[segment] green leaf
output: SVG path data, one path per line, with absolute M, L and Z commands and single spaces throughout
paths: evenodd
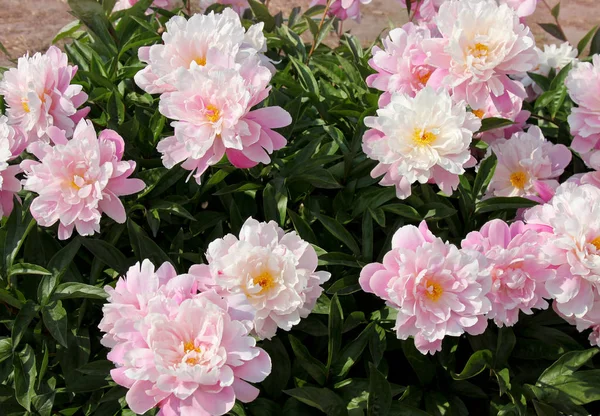
M 328 416 L 347 416 L 348 414 L 345 402 L 331 390 L 324 388 L 318 388 L 305 386 L 300 388 L 294 388 L 283 392 L 310 406 L 318 409 L 325 413 Z
M 418 211 L 422 214 L 422 218 L 426 220 L 438 220 L 447 218 L 452 216 L 457 213 L 456 209 L 452 208 L 452 207 L 440 202 L 431 202 L 419 207 Z
M 560 2 L 558 2 L 551 10 L 551 15 L 556 19 L 558 19 L 560 12 Z
M 113 245 L 105 241 L 99 239 L 83 238 L 80 237 L 82 245 L 86 247 L 95 257 L 108 266 L 116 271 L 120 274 L 124 274 L 128 270 L 130 263 L 122 252 Z
M 402 349 L 405 356 L 420 381 L 421 385 L 428 385 L 434 380 L 436 372 L 436 366 L 427 355 L 425 355 L 416 349 L 413 339 L 409 339 L 402 342 Z
M 274 220 L 281 226 L 285 226 L 287 204 L 288 200 L 287 190 L 284 185 L 282 180 L 276 179 L 268 183 L 263 192 L 263 204 L 265 216 L 265 220 Z
M 494 353 L 493 366 L 494 369 L 500 369 L 504 367 L 508 364 L 508 360 L 515 346 L 516 342 L 516 338 L 512 328 L 508 327 L 503 327 L 498 329 L 498 339 L 496 349 Z
M 451 371 L 452 378 L 456 380 L 465 380 L 473 377 L 481 373 L 492 361 L 492 352 L 489 350 L 480 350 L 473 353 L 470 357 L 461 373 L 457 374 Z
M 301 365 L 318 384 L 323 385 L 325 384 L 327 375 L 327 369 L 322 363 L 311 355 L 309 351 L 304 345 L 304 344 L 291 334 L 289 334 L 288 337 L 293 351 L 296 357 L 299 361 Z
M 145 259 L 149 259 L 158 269 L 164 262 L 171 262 L 170 258 L 165 253 L 154 241 L 147 236 L 140 226 L 128 218 L 127 224 L 131 246 L 139 262 Z
M 350 232 L 346 230 L 346 228 L 335 219 L 321 214 L 315 214 L 316 217 L 330 233 L 349 248 L 356 255 L 360 255 L 360 249 L 356 241 Z
M 12 343 L 11 338 L 0 338 L 0 363 L 4 361 L 12 356 Z
M 299 236 L 310 243 L 317 244 L 317 239 L 314 233 L 310 224 L 306 220 L 296 213 L 290 209 L 287 209 L 287 212 L 291 219 L 295 229 Z
M 258 184 L 250 182 L 245 183 L 240 183 L 227 186 L 214 193 L 215 196 L 224 195 L 232 193 L 241 192 L 253 191 L 263 189 L 263 185 Z
M 196 221 L 195 217 L 191 214 L 184 208 L 180 205 L 171 201 L 161 200 L 152 203 L 149 209 L 155 210 L 164 211 L 192 221 Z
M 549 90 L 550 88 L 551 80 L 544 76 L 543 75 L 531 72 L 527 72 L 528 76 L 541 88 L 544 92 Z
M 482 195 L 486 192 L 488 186 L 493 177 L 496 168 L 497 162 L 497 157 L 493 154 L 485 159 L 481 163 L 474 182 L 472 194 L 474 199 L 480 199 Z
M 57 300 L 49 304 L 42 308 L 42 317 L 45 326 L 56 341 L 58 341 L 62 346 L 67 347 L 67 336 L 68 324 L 67 313 L 63 306 L 61 301 Z
M 52 45 L 63 39 L 73 37 L 76 32 L 81 28 L 81 23 L 78 19 L 69 23 L 62 27 L 52 40 Z
M 599 27 L 591 41 L 589 56 L 600 53 L 600 27 Z
M 491 118 L 486 118 L 482 120 L 482 125 L 477 133 L 479 133 L 495 129 L 497 128 L 506 127 L 514 124 L 514 122 L 510 120 L 496 117 L 489 117 Z
M 360 358 L 369 341 L 374 331 L 375 323 L 370 323 L 356 338 L 344 347 L 332 368 L 335 375 L 340 379 L 344 379 L 354 365 Z
M 362 268 L 361 264 L 358 264 L 354 256 L 343 253 L 335 252 L 331 252 L 319 256 L 319 266 L 343 266 L 355 268 Z
M 550 23 L 538 23 L 541 28 L 552 36 L 564 42 L 567 41 L 562 31 L 556 24 Z
M 367 412 L 367 416 L 384 416 L 388 415 L 392 402 L 392 394 L 390 385 L 384 376 L 377 369 L 372 363 L 369 363 L 369 392 Z
M 577 44 L 578 56 L 581 56 L 587 46 L 597 30 L 599 26 L 598 25 L 594 27 L 583 37 L 581 39 Z
M 6 230 L 4 245 L 4 266 L 6 271 L 10 269 L 28 234 L 35 225 L 35 220 L 33 220 L 29 211 L 25 214 L 25 218 L 22 217 L 22 213 L 20 209 L 14 209 L 3 228 L 7 229 Z
M 373 256 L 373 233 L 374 235 L 373 226 L 373 221 L 372 216 L 369 209 L 363 216 L 362 223 L 362 256 L 365 261 L 371 261 Z
M 7 291 L 4 289 L 0 289 L 0 302 L 6 303 L 7 304 L 17 309 L 21 309 L 23 305 L 21 301 L 13 296 Z
M 342 187 L 328 170 L 320 168 L 316 168 L 308 173 L 297 175 L 289 178 L 289 182 L 292 183 L 298 181 L 304 181 L 309 183 L 316 188 L 327 189 L 338 189 L 342 188 Z
M 493 212 L 503 210 L 509 210 L 523 208 L 529 208 L 534 206 L 538 204 L 537 202 L 524 198 L 518 197 L 495 197 L 493 198 L 486 199 L 477 203 L 476 209 L 476 213 L 480 214 L 489 212 Z
M 279 337 L 275 337 L 271 340 L 264 340 L 261 346 L 269 355 L 271 357 L 272 365 L 272 370 L 268 377 L 264 380 L 262 384 L 269 396 L 277 398 L 282 394 L 282 391 L 287 385 L 291 376 L 291 367 L 290 358 L 284 345 Z
M 29 300 L 22 306 L 19 312 L 15 319 L 14 324 L 12 330 L 12 342 L 13 352 L 17 347 L 18 345 L 33 319 L 37 314 L 37 305 L 33 301 Z
M 289 58 L 298 73 L 300 80 L 301 84 L 306 91 L 312 94 L 316 97 L 319 97 L 320 95 L 318 84 L 312 72 L 309 67 L 295 58 L 290 56 Z
M 93 0 L 68 0 L 68 3 L 71 9 L 72 14 L 81 20 L 95 35 L 102 43 L 105 49 L 106 49 L 107 57 L 110 51 L 117 53 L 117 49 L 114 41 L 110 33 L 109 28 L 112 29 L 112 28 L 105 14 L 101 4 Z
M 19 263 L 12 266 L 9 271 L 9 276 L 16 275 L 40 275 L 44 276 L 51 275 L 49 271 L 42 267 L 34 264 L 26 263 Z
M 23 351 L 19 353 L 17 357 L 13 360 L 14 382 L 15 396 L 18 402 L 28 411 L 30 411 L 31 399 L 35 394 L 34 389 L 37 373 L 37 369 L 35 363 L 35 355 L 33 349 L 28 345 L 26 345 Z
M 565 354 L 543 372 L 538 379 L 538 383 L 543 384 L 553 385 L 554 382 L 561 377 L 571 375 L 582 366 L 598 353 L 600 349 L 594 348 L 586 350 L 569 352 Z
M 264 30 L 268 32 L 273 31 L 276 26 L 276 23 L 274 18 L 270 13 L 267 7 L 263 4 L 258 1 L 254 0 L 248 0 L 248 2 L 252 11 L 255 16 L 259 21 L 264 22 Z
M 415 221 L 421 221 L 423 218 L 421 214 L 414 208 L 408 205 L 400 203 L 392 204 L 383 206 L 382 209 L 387 212 L 390 212 L 408 219 Z
M 328 353 L 327 370 L 328 372 L 341 347 L 343 319 L 343 311 L 337 294 L 334 294 L 331 300 L 329 313 L 328 328 L 328 333 L 329 337 L 328 342 Z
M 81 283 L 69 282 L 58 285 L 55 291 L 52 298 L 57 300 L 62 299 L 68 299 L 83 298 L 101 300 L 105 300 L 108 296 L 104 289 L 97 287 Z

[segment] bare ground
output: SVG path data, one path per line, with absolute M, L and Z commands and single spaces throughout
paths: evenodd
M 57 31 L 73 19 L 64 0 L 0 0 L 0 40 L 13 58 L 20 56 L 29 51 L 30 53 L 46 50 Z M 385 29 L 399 26 L 407 21 L 406 11 L 400 7 L 397 0 L 375 0 L 370 4 L 363 7 L 363 18 L 361 23 L 345 22 L 344 30 L 349 30 L 360 38 L 365 44 L 371 42 Z M 596 0 L 562 0 L 560 20 L 570 42 L 575 45 L 593 26 L 600 24 L 600 2 Z M 555 42 L 553 38 L 543 32 L 536 23 L 549 23 L 553 19 L 541 0 L 536 13 L 528 19 L 539 44 Z M 294 5 L 306 9 L 311 0 L 270 0 L 270 8 L 275 12 L 281 10 L 287 15 Z M 0 66 L 12 65 L 4 56 L 0 56 Z M 551 7 L 558 0 L 547 0 Z

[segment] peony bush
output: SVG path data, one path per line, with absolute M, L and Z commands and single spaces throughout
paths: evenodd
M 309 9 L 274 15 L 258 0 L 68 0 L 76 21 L 61 29 L 48 51 L 19 57 L 0 79 L 0 415 L 304 416 L 499 415 L 587 415 L 600 413 L 600 200 L 600 31 L 593 27 L 576 46 L 568 42 L 560 24 L 560 4 L 550 10 L 555 21 L 541 26 L 557 38 L 557 44 L 537 46 L 525 18 L 549 3 L 532 0 L 390 0 L 407 9 L 409 21 L 366 48 L 341 26 L 345 19 L 360 21 L 360 8 L 371 0 L 314 0 Z

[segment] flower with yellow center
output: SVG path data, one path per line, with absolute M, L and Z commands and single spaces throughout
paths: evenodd
M 205 66 L 207 62 L 206 57 L 197 57 L 192 60 L 193 63 L 194 61 L 197 65 L 201 66 Z M 191 62 L 190 63 L 191 65 Z
M 412 138 L 414 143 L 419 146 L 429 145 L 433 143 L 437 138 L 437 136 L 433 133 L 426 130 L 416 129 L 415 128 Z
M 478 59 L 484 58 L 488 56 L 489 48 L 489 47 L 481 43 L 476 43 L 475 45 L 468 48 L 468 54 Z
M 220 118 L 221 114 L 220 115 L 220 110 L 212 104 L 208 104 L 210 105 L 206 106 L 205 113 L 206 117 L 209 121 L 213 123 L 217 122 Z
M 267 291 L 271 289 L 276 285 L 274 277 L 270 271 L 264 271 L 259 274 L 253 278 L 253 285 L 259 285 L 261 288 L 260 292 L 257 294 L 260 295 Z
M 479 109 L 477 110 L 472 110 L 472 113 L 480 119 L 484 119 L 483 118 L 485 114 L 484 110 Z
M 22 107 L 25 112 L 28 113 L 31 111 L 29 104 L 27 99 L 23 99 L 21 102 Z
M 593 245 L 594 245 L 596 249 L 596 250 L 600 251 L 600 236 L 598 236 L 589 243 Z
M 192 341 L 188 341 L 184 343 L 184 354 L 186 355 L 190 353 L 191 352 L 195 352 L 196 354 L 200 354 L 201 352 L 201 348 L 195 345 L 196 344 Z M 197 365 L 199 362 L 199 357 L 198 357 L 194 355 L 189 357 L 185 359 L 185 363 L 191 366 Z
M 444 292 L 443 288 L 442 287 L 439 283 L 430 280 L 426 280 L 425 283 L 425 294 L 428 298 L 434 302 L 437 302 L 440 298 Z
M 527 173 L 526 173 L 522 171 L 518 171 L 513 173 L 512 173 L 509 178 L 511 184 L 516 188 L 523 190 L 525 187 L 528 177 Z

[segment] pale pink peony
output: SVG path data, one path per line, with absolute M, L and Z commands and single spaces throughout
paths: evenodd
M 253 322 L 254 331 L 260 339 L 274 337 L 278 327 L 288 331 L 302 319 L 309 315 L 323 291 L 321 285 L 330 278 L 330 272 L 316 271 L 318 259 L 315 251 L 309 243 L 299 238 L 295 232 L 285 233 L 274 221 L 260 223 L 250 217 L 241 228 L 239 239 L 230 234 L 209 244 L 207 255 L 208 265 L 193 265 L 189 272 L 197 277 L 202 289 L 214 289 L 228 300 L 231 307 L 254 315 Z
M 163 9 L 170 10 L 182 6 L 182 0 L 153 0 L 151 7 L 155 7 Z M 114 7 L 112 11 L 115 12 L 128 9 L 132 7 L 140 1 L 138 0 L 117 0 Z M 151 13 L 152 9 L 148 9 L 147 14 Z
M 3 74 L 3 78 L 0 82 L 0 95 L 3 95 L 8 107 L 7 111 L 9 123 L 22 129 L 28 137 L 30 143 L 39 140 L 48 141 L 48 132 L 53 126 L 64 131 L 68 138 L 72 135 L 76 123 L 84 117 L 89 112 L 89 108 L 77 110 L 87 99 L 87 95 L 82 90 L 82 85 L 70 85 L 78 67 L 68 65 L 68 56 L 52 45 L 45 54 L 37 53 L 33 57 L 26 56 L 19 58 L 17 68 L 12 68 Z
M 165 295 L 169 302 L 173 302 L 175 306 L 197 294 L 197 283 L 195 277 L 190 275 L 177 275 L 175 269 L 170 263 L 166 262 L 156 270 L 154 265 L 147 259 L 141 263 L 137 263 L 129 269 L 125 276 L 118 280 L 115 287 L 106 286 L 105 289 L 108 294 L 108 302 L 103 307 L 103 317 L 98 328 L 105 333 L 101 341 L 104 346 L 111 348 L 117 347 L 112 354 L 119 353 L 117 349 L 124 348 L 117 345 L 130 341 L 134 341 L 139 334 L 135 325 L 148 314 L 149 301 L 159 295 Z
M 10 215 L 14 206 L 14 201 L 17 192 L 21 191 L 21 181 L 14 176 L 21 172 L 19 165 L 9 165 L 9 161 L 20 154 L 26 141 L 25 137 L 18 127 L 14 128 L 7 124 L 7 118 L 0 115 L 0 218 L 4 216 Z
M 567 118 L 574 137 L 570 147 L 580 154 L 587 165 L 595 169 L 600 169 L 600 97 L 597 92 L 600 87 L 600 55 L 594 55 L 592 63 L 586 62 L 580 62 L 570 72 L 565 82 L 571 99 L 578 105 Z
M 474 251 L 464 251 L 434 236 L 423 221 L 418 228 L 409 224 L 401 228 L 393 235 L 392 248 L 384 257 L 383 263 L 372 263 L 365 266 L 361 272 L 359 282 L 363 290 L 376 295 L 398 310 L 395 328 L 399 339 L 405 339 L 413 335 L 416 348 L 424 354 L 441 350 L 442 341 L 445 336 L 459 336 L 465 332 L 474 335 L 482 334 L 487 326 L 487 320 L 484 315 L 490 311 L 491 305 L 487 295 L 490 289 L 491 281 L 484 256 Z
M 582 318 L 591 311 L 593 304 L 597 300 L 600 283 L 600 189 L 592 185 L 567 182 L 560 186 L 549 203 L 531 208 L 525 214 L 526 223 L 546 227 L 553 234 L 541 248 L 556 268 L 556 276 L 547 281 L 546 288 L 555 301 L 557 308 L 564 316 Z
M 501 112 L 495 106 L 491 97 L 486 101 L 486 105 L 480 109 L 472 109 L 473 113 L 482 119 L 493 117 L 507 119 L 513 121 L 513 124 L 505 127 L 501 127 L 485 131 L 477 137 L 489 144 L 493 143 L 498 139 L 502 138 L 509 139 L 515 133 L 523 131 L 527 125 L 526 123 L 532 113 L 522 109 L 523 105 L 523 99 L 510 93 L 508 94 L 512 104 L 511 108 L 507 111 Z
M 236 12 L 238 15 L 242 16 L 246 10 L 250 8 L 248 0 L 200 0 L 200 6 L 201 10 L 205 11 L 209 7 L 214 4 L 221 4 L 225 5 L 230 6 L 232 10 Z
M 529 28 L 519 22 L 519 18 L 511 8 L 504 4 L 499 6 L 495 0 L 450 0 L 442 4 L 435 20 L 442 37 L 423 40 L 423 48 L 429 55 L 427 63 L 437 68 L 430 77 L 428 85 L 435 87 L 442 86 L 450 88 L 456 101 L 465 100 L 472 109 L 483 109 L 490 96 L 498 110 L 503 112 L 510 111 L 512 104 L 509 93 L 525 99 L 526 93 L 522 84 L 509 78 L 509 75 L 516 75 L 533 69 L 537 63 L 537 55 L 534 48 L 535 44 Z
M 162 293 L 148 300 L 146 316 L 135 324 L 134 329 L 137 333 L 133 341 L 128 342 L 125 348 L 111 351 L 110 358 L 118 367 L 111 371 L 112 380 L 129 389 L 125 399 L 131 410 L 140 415 L 155 407 L 160 407 L 159 416 L 193 415 L 224 415 L 234 407 L 236 398 L 244 403 L 256 399 L 259 390 L 247 382 L 262 382 L 271 371 L 271 362 L 267 352 L 255 346 L 257 341 L 248 334 L 249 329 L 242 323 L 229 317 L 227 302 L 212 290 L 185 299 L 178 303 Z
M 343 21 L 343 20 L 352 19 L 360 22 L 361 18 L 360 9 L 360 5 L 369 4 L 373 0 L 331 0 L 328 12 L 328 15 L 334 16 Z M 310 5 L 310 7 L 321 5 L 325 6 L 328 2 L 328 0 L 313 0 Z
M 497 157 L 497 166 L 488 187 L 488 196 L 511 196 L 529 197 L 540 201 L 540 195 L 547 195 L 548 190 L 554 191 L 559 185 L 558 179 L 570 162 L 572 157 L 570 150 L 562 144 L 555 144 L 545 139 L 539 127 L 531 126 L 527 132 L 516 133 L 510 140 L 499 139 L 492 144 L 490 149 Z
M 177 91 L 163 94 L 160 101 L 159 110 L 166 117 L 177 120 L 171 124 L 174 128 L 174 136 L 162 140 L 158 145 L 158 151 L 161 152 L 164 165 L 169 168 L 183 161 L 182 167 L 193 172 L 195 179 L 199 184 L 202 173 L 210 166 L 220 161 L 225 154 L 233 165 L 240 168 L 247 168 L 270 162 L 269 154 L 283 147 L 286 143 L 286 138 L 271 129 L 287 126 L 291 123 L 291 115 L 279 107 L 266 107 L 251 111 L 252 107 L 258 104 L 268 96 L 269 88 L 270 72 L 267 68 L 249 63 L 238 70 L 220 68 L 196 67 L 188 71 L 181 70 L 175 83 Z
M 75 227 L 80 235 L 91 235 L 99 231 L 102 212 L 120 224 L 126 221 L 126 212 L 118 196 L 129 195 L 140 191 L 146 186 L 141 180 L 128 178 L 134 170 L 136 165 L 134 161 L 122 161 L 124 146 L 123 138 L 111 130 L 104 130 L 97 136 L 91 121 L 81 120 L 75 129 L 72 140 L 67 140 L 63 131 L 56 128 L 50 129 L 48 133 L 55 146 L 40 142 L 30 146 L 32 152 L 40 161 L 26 160 L 21 163 L 21 168 L 27 173 L 27 178 L 24 182 L 24 189 L 38 193 L 31 205 L 31 213 L 39 225 L 47 227 L 59 222 L 58 238 L 62 240 L 69 238 Z
M 219 14 L 211 13 L 207 15 L 196 14 L 188 20 L 181 16 L 174 16 L 166 24 L 166 30 L 162 36 L 164 44 L 160 44 L 139 48 L 139 57 L 141 61 L 149 65 L 133 77 L 139 87 L 151 94 L 175 91 L 181 68 L 206 67 L 238 68 L 243 64 L 249 65 L 248 61 L 258 65 L 262 63 L 269 68 L 271 68 L 263 54 L 266 49 L 266 41 L 262 31 L 263 23 L 253 25 L 246 31 L 242 25 L 239 17 L 232 9 L 227 9 Z
M 495 322 L 499 326 L 513 326 L 518 320 L 520 310 L 528 315 L 533 313 L 532 309 L 545 309 L 549 306 L 546 300 L 550 297 L 545 288 L 545 282 L 555 275 L 555 271 L 551 268 L 549 260 L 539 248 L 545 242 L 546 234 L 538 232 L 519 221 L 509 225 L 500 219 L 496 219 L 486 223 L 480 231 L 470 232 L 462 242 L 462 249 L 475 250 L 485 255 L 488 261 L 492 283 L 491 289 L 487 296 L 491 302 L 492 308 L 487 317 Z
M 430 38 L 431 34 L 428 28 L 415 25 L 407 22 L 402 28 L 393 29 L 383 41 L 383 50 L 376 45 L 373 49 L 373 57 L 368 63 L 378 73 L 368 76 L 366 81 L 369 86 L 384 92 L 379 101 L 379 106 L 383 107 L 390 103 L 392 93 L 398 92 L 413 96 L 425 86 L 435 68 L 426 64 L 427 55 L 423 51 L 421 46 L 422 40 Z
M 411 184 L 432 182 L 437 184 L 443 192 L 449 195 L 458 187 L 459 175 L 465 172 L 465 167 L 473 166 L 475 162 L 469 150 L 473 134 L 481 127 L 481 120 L 466 110 L 464 102 L 455 103 L 445 90 L 438 92 L 427 86 L 412 97 L 406 94 L 393 93 L 390 104 L 377 111 L 377 117 L 365 117 L 365 125 L 370 128 L 363 137 L 363 149 L 368 157 L 381 163 L 370 173 L 374 178 L 384 175 L 380 184 L 386 186 L 395 186 L 397 197 L 401 199 L 407 198 L 411 193 Z
M 558 45 L 552 44 L 548 45 L 544 45 L 544 49 L 535 48 L 538 58 L 538 64 L 533 70 L 529 71 L 543 76 L 548 77 L 552 69 L 557 73 L 569 64 L 578 62 L 577 57 L 578 53 L 577 49 L 572 46 L 567 42 Z M 526 72 L 517 77 L 527 89 L 528 93 L 528 99 L 531 100 L 540 95 L 543 91 Z

